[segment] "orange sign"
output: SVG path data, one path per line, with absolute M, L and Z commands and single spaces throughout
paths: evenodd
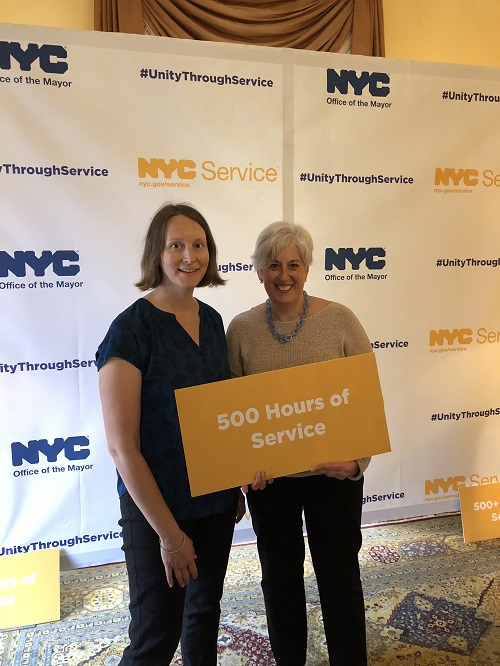
M 467 543 L 500 537 L 500 483 L 489 484 L 472 486 L 460 486 L 459 490 L 464 540 Z
M 252 482 L 256 471 L 264 469 L 269 476 L 277 477 L 311 469 L 320 463 L 351 460 L 390 451 L 390 446 L 380 385 L 374 352 L 356 356 L 301 366 L 177 390 L 176 399 L 192 495 L 196 496 Z
M 8 629 L 60 620 L 60 582 L 59 549 L 48 549 L 33 552 L 8 555 L 0 558 L 0 629 Z

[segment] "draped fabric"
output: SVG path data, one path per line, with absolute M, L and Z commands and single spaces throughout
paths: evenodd
M 141 0 L 94 0 L 94 29 L 106 32 L 119 32 L 137 34 L 144 34 L 144 24 Z
M 330 52 L 350 52 L 358 55 L 385 56 L 384 41 L 382 0 L 144 0 L 94 0 L 95 30 L 144 34 L 218 42 L 226 42 L 301 49 Z

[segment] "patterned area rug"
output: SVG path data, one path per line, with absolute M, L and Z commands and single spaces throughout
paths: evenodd
M 497 666 L 500 662 L 500 539 L 466 545 L 463 541 L 460 515 L 429 519 L 363 529 L 364 542 L 360 557 L 365 595 L 370 666 Z M 0 632 L 0 666 L 116 666 L 127 643 L 128 610 L 126 571 L 123 564 L 118 564 L 61 573 L 61 621 L 18 630 Z M 219 664 L 226 666 L 271 666 L 275 664 L 269 644 L 260 585 L 260 569 L 254 544 L 233 547 L 226 583 L 219 640 Z M 308 554 L 305 567 L 308 606 L 309 640 L 307 666 L 325 666 L 329 663 L 324 642 L 321 613 L 311 561 Z M 183 663 L 179 654 L 173 664 L 179 666 Z

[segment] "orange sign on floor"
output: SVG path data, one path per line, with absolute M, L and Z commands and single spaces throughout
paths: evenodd
M 466 543 L 496 538 L 500 538 L 500 483 L 488 483 L 483 485 L 459 487 L 460 501 L 464 539 Z
M 375 356 L 375 353 L 360 355 L 176 390 L 176 398 L 192 495 L 196 496 L 252 482 L 256 471 L 264 469 L 269 476 L 277 477 L 311 469 L 320 463 L 350 460 L 391 451 Z
M 60 580 L 59 549 L 49 549 L 32 552 L 8 555 L 0 558 L 0 629 L 9 629 L 58 620 L 60 619 Z

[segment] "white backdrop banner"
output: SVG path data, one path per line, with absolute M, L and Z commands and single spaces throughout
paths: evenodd
M 500 84 L 498 70 L 117 34 L 63 31 L 41 27 L 0 25 L 0 215 L 0 301 L 2 316 L 0 335 L 0 555 L 61 547 L 64 566 L 83 566 L 122 559 L 115 471 L 106 449 L 93 356 L 112 319 L 140 295 L 135 288 L 144 234 L 152 215 L 166 201 L 192 203 L 208 218 L 218 244 L 220 270 L 229 281 L 224 288 L 200 290 L 197 296 L 219 309 L 225 322 L 265 298 L 249 260 L 257 233 L 268 223 L 285 217 L 305 225 L 313 235 L 316 248 L 307 286 L 311 293 L 344 303 L 360 317 L 376 351 L 393 451 L 374 459 L 365 477 L 364 523 L 459 510 L 459 486 L 495 483 L 499 473 L 500 394 L 498 309 L 500 264 L 498 215 L 500 200 L 499 132 Z M 249 519 L 236 529 L 235 541 L 249 538 Z

